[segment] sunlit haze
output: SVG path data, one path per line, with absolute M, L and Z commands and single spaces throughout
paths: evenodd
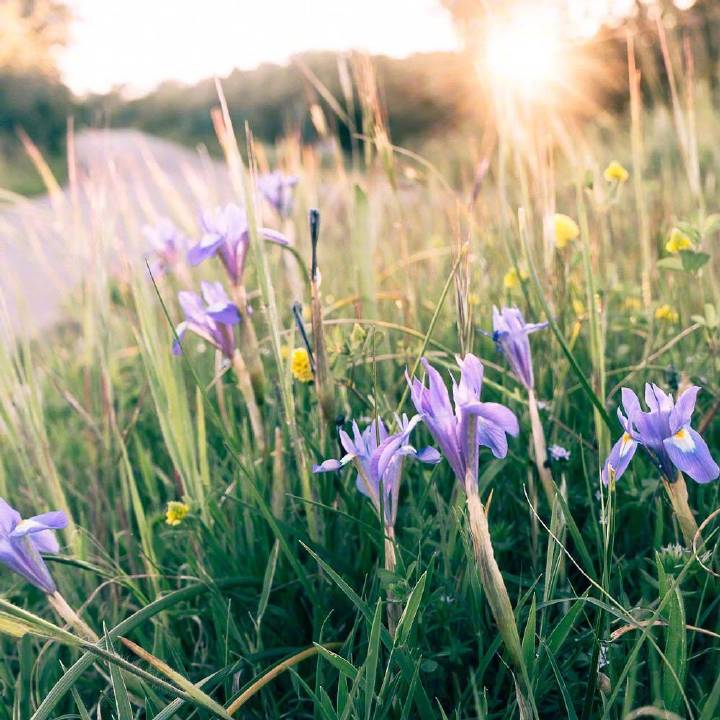
M 138 0 L 70 0 L 69 4 L 75 16 L 70 43 L 59 58 L 64 81 L 77 93 L 104 92 L 122 84 L 134 95 L 149 90 L 164 80 L 177 80 L 189 83 L 208 77 L 225 75 L 235 68 L 250 69 L 264 61 L 283 63 L 293 54 L 310 50 L 344 50 L 354 48 L 401 57 L 416 52 L 457 48 L 458 43 L 449 14 L 444 11 L 437 0 L 366 0 L 362 3 L 352 3 L 345 0 L 314 0 L 307 2 L 292 0 L 264 0 L 255 4 L 239 0 L 178 0 L 174 2 Z

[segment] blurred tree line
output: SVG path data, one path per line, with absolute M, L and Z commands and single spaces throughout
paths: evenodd
M 59 79 L 55 55 L 67 41 L 71 16 L 61 0 L 0 0 L 0 186 L 24 190 L 31 168 L 23 154 L 16 131 L 22 127 L 50 159 L 57 158 L 55 167 L 60 168 L 68 116 L 74 115 L 77 126 L 134 127 L 192 145 L 200 143 L 217 150 L 209 111 L 218 101 L 212 79 L 190 86 L 167 82 L 142 98 L 127 100 L 120 91 L 81 99 L 75 98 Z M 487 6 L 502 14 L 514 5 L 511 1 L 489 5 L 485 0 L 439 0 L 452 13 L 467 40 L 466 53 L 427 53 L 400 60 L 380 56 L 372 59 L 382 105 L 386 112 L 393 142 L 411 145 L 416 139 L 445 132 L 463 124 L 481 122 L 486 116 L 488 104 L 477 69 L 478 45 L 487 20 Z M 690 36 L 696 71 L 716 86 L 720 59 L 720 4 L 715 0 L 699 0 L 682 12 L 671 0 L 637 1 L 636 12 L 608 21 L 593 40 L 577 46 L 578 61 L 585 57 L 607 82 L 601 101 L 604 110 L 619 109 L 626 100 L 626 30 L 633 32 L 646 86 L 665 93 L 656 15 L 661 11 L 664 25 L 673 30 L 675 37 Z M 252 71 L 236 71 L 222 81 L 234 121 L 239 129 L 247 121 L 258 139 L 272 141 L 288 132 L 299 132 L 310 141 L 317 135 L 309 108 L 320 107 L 345 144 L 349 143 L 347 128 L 337 121 L 323 90 L 341 101 L 348 89 L 342 83 L 344 59 L 335 53 L 308 53 L 286 66 L 265 64 Z M 674 49 L 682 68 L 682 49 Z

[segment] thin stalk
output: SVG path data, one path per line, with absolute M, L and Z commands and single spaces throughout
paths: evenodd
M 551 471 L 548 464 L 546 439 L 543 427 L 540 419 L 538 405 L 534 390 L 532 388 L 528 390 L 528 404 L 531 423 L 531 427 L 536 467 L 550 508 L 553 506 L 555 490 Z
M 99 638 L 92 628 L 84 622 L 77 613 L 66 601 L 58 590 L 53 593 L 47 595 L 48 601 L 51 606 L 61 619 L 66 622 L 68 626 L 74 629 L 84 638 L 92 642 L 98 642 Z
M 256 400 L 256 395 L 252 383 L 251 374 L 240 351 L 236 349 L 232 359 L 233 368 L 236 376 L 238 387 L 245 401 L 255 442 L 259 452 L 264 454 L 266 448 L 262 418 Z
M 397 565 L 397 561 L 395 543 L 395 532 L 393 524 L 385 524 L 385 531 L 384 550 L 385 570 L 390 574 L 395 574 Z M 388 631 L 394 639 L 402 611 L 402 607 L 395 597 L 391 589 L 387 592 L 387 613 Z

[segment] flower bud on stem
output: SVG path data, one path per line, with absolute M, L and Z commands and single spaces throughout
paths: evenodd
M 311 264 L 311 306 L 312 326 L 315 354 L 315 380 L 317 392 L 323 416 L 328 423 L 333 423 L 337 415 L 336 409 L 334 381 L 328 365 L 324 336 L 323 315 L 319 292 L 319 280 L 317 264 L 317 247 L 319 236 L 319 227 L 320 219 L 319 212 L 313 208 L 309 215 L 312 253 Z

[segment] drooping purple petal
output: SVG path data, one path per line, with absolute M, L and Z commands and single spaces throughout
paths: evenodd
M 636 451 L 638 444 L 626 431 L 612 448 L 603 468 L 601 476 L 604 484 L 607 485 L 610 480 L 611 473 L 613 473 L 614 479 L 617 480 L 623 475 Z
M 717 479 L 720 474 L 720 469 L 711 456 L 707 445 L 701 436 L 692 428 L 686 426 L 664 440 L 664 445 L 668 455 L 677 468 L 685 473 L 698 483 L 704 484 Z
M 40 552 L 56 553 L 60 550 L 54 530 L 66 527 L 68 523 L 67 515 L 60 511 L 48 512 L 22 521 L 20 515 L 4 499 L 0 498 L 0 562 L 48 594 L 55 592 L 56 586 Z

